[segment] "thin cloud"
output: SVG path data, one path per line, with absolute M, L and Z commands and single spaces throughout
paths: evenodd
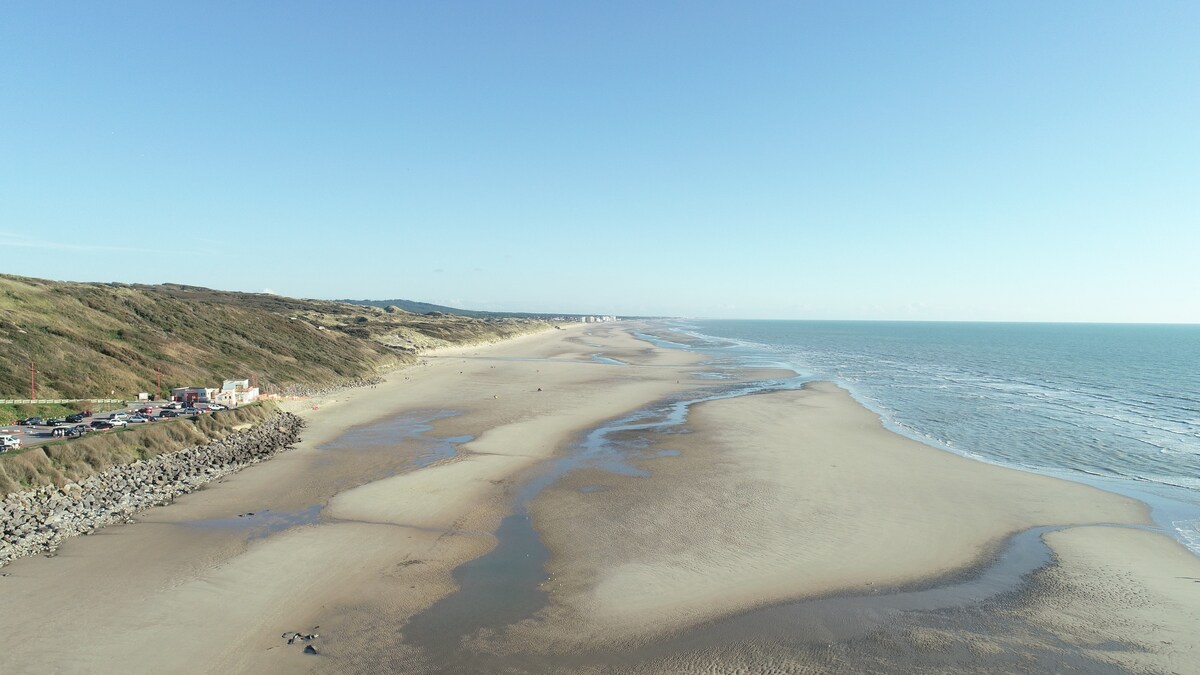
M 172 251 L 157 249 L 97 244 L 85 244 L 42 240 L 20 234 L 0 232 L 0 248 L 18 248 L 90 252 L 114 252 L 160 254 L 199 253 L 212 255 L 211 251 L 192 249 L 188 249 Z

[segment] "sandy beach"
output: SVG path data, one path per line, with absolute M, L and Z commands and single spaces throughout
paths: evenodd
M 608 438 L 629 449 L 616 469 L 600 461 L 564 464 L 594 430 L 660 405 L 685 402 L 790 373 L 769 371 L 717 372 L 693 353 L 655 347 L 619 324 L 573 326 L 490 345 L 429 353 L 420 366 L 394 371 L 383 384 L 314 400 L 285 402 L 309 422 L 300 446 L 122 525 L 68 541 L 53 558 L 19 559 L 0 578 L 4 672 L 725 672 L 741 668 L 770 672 L 919 668 L 927 671 L 1096 668 L 1194 671 L 1200 622 L 1200 559 L 1148 526 L 1147 508 L 1139 502 L 1081 485 L 961 458 L 892 433 L 844 391 L 827 382 L 690 404 L 683 427 L 616 428 Z M 988 574 L 1019 534 L 1043 526 L 1048 565 L 1035 565 L 986 598 L 931 599 L 935 590 Z M 483 571 L 499 579 L 492 592 L 463 576 L 462 565 L 508 551 L 508 533 L 524 523 L 537 544 L 514 544 L 516 553 Z M 490 592 L 504 593 L 525 615 L 477 613 L 466 628 L 442 617 Z M 315 657 L 280 638 L 287 630 L 317 633 Z M 504 581 L 513 570 L 535 574 L 529 587 Z M 890 597 L 921 605 L 896 608 Z
M 6 662 L 9 672 L 250 671 L 330 668 L 337 646 L 328 645 L 328 660 L 306 659 L 299 649 L 283 649 L 280 633 L 322 625 L 327 635 L 342 615 L 326 609 L 359 598 L 386 598 L 386 610 L 399 621 L 451 590 L 451 569 L 489 549 L 515 476 L 551 454 L 579 430 L 650 403 L 678 389 L 692 356 L 655 350 L 616 329 L 572 327 L 478 348 L 454 349 L 428 354 L 424 365 L 395 372 L 384 384 L 315 401 L 289 402 L 309 420 L 303 443 L 293 450 L 167 506 L 145 512 L 136 525 L 110 528 L 66 543 L 55 558 L 23 559 L 9 566 L 0 591 L 5 605 Z M 355 449 L 323 449 L 323 445 L 356 426 L 411 412 L 447 414 L 433 423 L 432 436 L 472 436 L 450 459 L 404 474 L 424 448 L 419 439 L 403 438 Z M 320 521 L 267 536 L 253 525 L 240 527 L 239 514 L 300 514 L 317 505 L 324 506 Z M 596 352 L 621 356 L 629 366 L 591 360 Z M 351 647 L 356 638 L 342 634 Z

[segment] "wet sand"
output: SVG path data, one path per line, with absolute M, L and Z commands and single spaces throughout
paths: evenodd
M 612 637 L 624 632 L 631 639 L 654 631 L 669 632 L 714 616 L 782 600 L 905 585 L 976 565 L 996 551 L 1006 537 L 1033 526 L 1104 522 L 1145 523 L 1148 515 L 1140 503 L 1081 485 L 980 463 L 933 449 L 883 429 L 877 417 L 833 385 L 819 382 L 802 391 L 778 392 L 703 403 L 693 408 L 685 435 L 653 440 L 655 445 L 682 451 L 679 457 L 653 460 L 653 479 L 621 481 L 602 493 L 585 494 L 563 488 L 550 491 L 534 515 L 555 558 L 551 564 L 559 603 Z
M 835 385 L 817 382 L 803 389 L 703 402 L 692 407 L 685 433 L 652 432 L 623 440 L 646 451 L 677 449 L 678 455 L 642 460 L 652 476 L 637 479 L 584 471 L 559 482 L 535 503 L 534 518 L 550 553 L 550 603 L 539 616 L 477 645 L 479 649 L 533 648 L 544 653 L 587 654 L 607 672 L 861 672 L 1063 670 L 1185 672 L 1195 670 L 1200 617 L 1200 560 L 1164 534 L 1112 525 L 1148 526 L 1148 510 L 1140 502 L 1075 483 L 989 465 L 930 448 L 884 429 L 878 419 Z
M 576 432 L 692 385 L 685 370 L 697 357 L 655 349 L 614 328 L 577 326 L 482 347 L 430 353 L 426 365 L 392 373 L 385 384 L 290 406 L 302 409 L 310 424 L 299 447 L 166 506 L 145 512 L 135 525 L 115 527 L 67 542 L 56 557 L 22 559 L 6 568 L 0 582 L 6 672 L 289 671 L 328 668 L 357 645 L 354 634 L 337 632 L 337 621 L 356 614 L 329 608 L 368 605 L 397 623 L 453 590 L 452 569 L 494 546 L 493 532 L 506 512 L 514 477 L 556 451 Z M 431 438 L 472 437 L 457 446 L 454 457 L 415 468 L 431 442 L 399 432 L 394 439 L 349 446 L 333 442 L 350 429 L 400 415 L 423 415 Z M 304 657 L 300 647 L 285 648 L 279 636 L 287 630 L 308 630 L 321 623 L 320 659 Z M 263 513 L 303 514 L 319 504 L 318 520 L 272 533 L 257 525 Z M 245 528 L 217 526 L 253 512 Z M 630 365 L 616 365 L 591 360 L 598 351 Z
M 0 580 L 5 672 L 756 672 L 1126 669 L 1187 670 L 1197 650 L 1200 560 L 1161 534 L 1092 524 L 1149 522 L 1143 504 L 1089 487 L 967 460 L 893 434 L 842 390 L 825 383 L 796 391 L 781 372 L 723 372 L 693 355 L 636 340 L 625 325 L 590 325 L 430 355 L 426 365 L 394 372 L 384 385 L 299 403 L 310 423 L 300 447 L 124 525 L 67 542 L 56 557 L 18 560 Z M 279 637 L 292 630 L 319 633 L 314 657 Z

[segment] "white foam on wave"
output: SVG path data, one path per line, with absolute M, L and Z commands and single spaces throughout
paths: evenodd
M 1073 378 L 1038 379 L 1036 374 L 1002 371 L 994 362 L 955 364 L 906 359 L 889 353 L 839 344 L 834 351 L 818 342 L 813 346 L 724 337 L 725 344 L 718 350 L 698 339 L 700 351 L 718 352 L 743 366 L 762 367 L 769 361 L 801 373 L 802 378 L 831 380 L 846 389 L 854 399 L 880 417 L 885 428 L 926 445 L 981 462 L 1084 483 L 1144 501 L 1154 507 L 1156 523 L 1200 557 L 1200 482 L 1189 457 L 1200 455 L 1200 430 L 1187 419 L 1200 422 L 1194 406 L 1166 419 L 1158 419 L 1158 405 L 1143 405 L 1132 393 Z M 695 338 L 708 337 L 692 324 L 686 331 Z M 967 401 L 967 407 L 954 405 L 958 400 Z
M 1196 555 L 1200 556 L 1200 520 L 1180 520 L 1171 522 L 1173 527 L 1177 533 L 1177 539 Z
M 1145 481 L 1168 486 L 1200 491 L 1200 478 L 1177 475 L 1168 475 L 1140 473 L 1130 477 L 1135 480 Z

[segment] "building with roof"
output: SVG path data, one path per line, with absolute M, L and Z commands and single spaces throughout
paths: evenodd
M 235 407 L 256 401 L 260 394 L 259 387 L 251 387 L 251 381 L 247 379 L 224 380 L 220 391 L 217 396 L 217 402 L 230 407 Z
M 219 390 L 214 388 L 196 387 L 181 387 L 171 389 L 171 398 L 176 401 L 198 403 L 214 403 Z

